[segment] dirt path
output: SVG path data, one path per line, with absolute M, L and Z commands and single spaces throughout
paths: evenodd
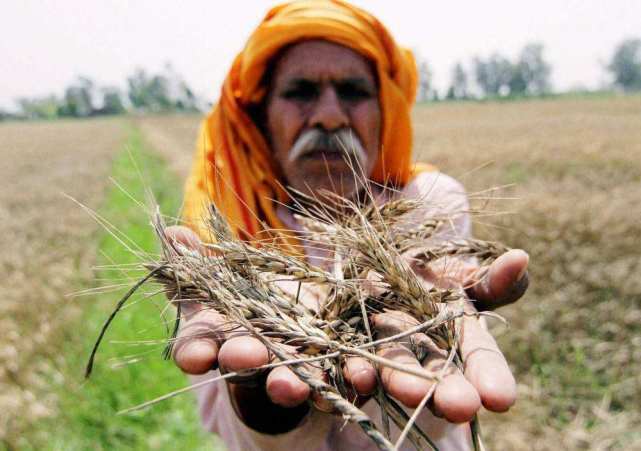
M 0 234 L 2 238 L 2 251 L 0 255 L 0 288 L 3 294 L 0 304 L 0 427 L 0 443 L 15 443 L 22 430 L 38 418 L 55 414 L 57 401 L 48 388 L 52 378 L 64 377 L 57 369 L 62 366 L 64 339 L 75 332 L 65 328 L 80 312 L 79 304 L 66 296 L 89 277 L 97 243 L 93 238 L 98 228 L 94 221 L 63 194 L 69 195 L 93 209 L 99 206 L 107 184 L 112 157 L 122 149 L 126 136 L 125 123 L 121 120 L 68 121 L 0 124 L 0 178 L 2 185 L 0 192 Z
M 188 175 L 191 167 L 192 159 L 200 123 L 202 117 L 199 113 L 195 115 L 174 115 L 140 118 L 136 122 L 149 146 L 159 153 L 166 161 L 171 169 L 184 181 Z

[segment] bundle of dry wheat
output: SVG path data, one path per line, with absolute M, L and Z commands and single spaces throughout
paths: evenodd
M 361 356 L 379 367 L 387 366 L 433 381 L 433 388 L 417 411 L 424 407 L 442 375 L 396 363 L 372 353 L 377 346 L 394 341 L 408 345 L 421 361 L 428 351 L 410 338 L 421 331 L 449 355 L 448 362 L 460 366 L 461 360 L 457 352 L 457 319 L 466 314 L 464 289 L 428 288 L 400 254 L 427 241 L 447 220 L 431 218 L 417 225 L 408 217 L 422 204 L 414 200 L 394 200 L 379 206 L 370 201 L 366 208 L 336 195 L 329 195 L 321 208 L 299 205 L 298 221 L 305 227 L 304 239 L 332 252 L 331 264 L 315 266 L 303 258 L 285 254 L 277 246 L 263 243 L 259 246 L 235 239 L 221 214 L 212 205 L 208 222 L 214 244 L 205 245 L 207 252 L 200 253 L 167 240 L 161 216 L 157 214 L 153 225 L 162 244 L 162 259 L 144 265 L 150 271 L 120 302 L 108 320 L 94 348 L 87 369 L 87 376 L 91 371 L 94 356 L 105 330 L 118 311 L 136 289 L 151 278 L 160 283 L 168 293 L 172 293 L 179 311 L 182 302 L 195 302 L 217 311 L 229 320 L 229 328 L 236 328 L 261 340 L 277 359 L 268 367 L 287 365 L 322 398 L 347 420 L 358 423 L 381 450 L 396 449 L 406 437 L 418 449 L 437 449 L 431 439 L 415 425 L 416 414 L 410 418 L 398 404 L 381 390 L 376 396 L 384 419 L 391 420 L 403 431 L 395 446 L 374 424 L 370 418 L 350 401 L 349 390 L 340 371 L 347 356 Z M 507 250 L 501 244 L 457 239 L 422 248 L 417 257 L 424 265 L 446 256 L 475 256 L 486 265 Z M 396 335 L 376 340 L 371 331 L 369 315 L 384 310 L 401 311 L 415 318 L 420 324 Z M 319 311 L 314 311 L 304 306 L 297 297 L 282 290 L 274 282 L 285 277 L 301 284 L 318 284 L 326 286 L 327 298 Z M 307 367 L 313 361 L 326 375 L 322 378 Z M 475 444 L 480 447 L 478 428 L 473 424 Z M 178 327 L 177 323 L 174 335 L 169 341 L 169 352 Z M 228 373 L 217 379 L 239 374 Z

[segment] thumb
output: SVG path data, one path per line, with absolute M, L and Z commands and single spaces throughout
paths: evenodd
M 196 251 L 204 255 L 205 254 L 203 244 L 201 240 L 195 232 L 187 227 L 183 226 L 168 226 L 164 231 L 167 242 L 177 253 L 181 253 L 180 248 L 181 246 L 191 250 Z
M 514 249 L 503 254 L 489 266 L 478 271 L 464 284 L 469 287 L 467 291 L 469 297 L 477 301 L 475 305 L 478 310 L 491 310 L 514 302 L 523 296 L 529 285 L 528 267 L 529 261 L 529 256 L 524 250 Z

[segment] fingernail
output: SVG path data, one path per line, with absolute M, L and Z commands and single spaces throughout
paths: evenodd
M 528 254 L 524 251 L 519 249 L 518 251 L 524 255 L 526 260 L 524 265 L 517 275 L 517 280 L 521 280 L 525 275 L 527 272 L 529 264 L 529 258 L 530 260 L 529 254 Z
M 365 383 L 371 379 L 371 370 L 363 369 L 352 376 L 352 384 L 360 386 L 362 388 Z M 376 389 L 376 382 L 370 387 L 366 387 L 366 390 L 358 393 L 361 395 L 365 395 L 366 396 L 372 394 Z M 365 378 L 365 381 L 362 379 Z
M 203 353 L 207 353 L 210 349 L 210 343 L 204 340 L 194 339 L 187 343 L 184 347 L 182 352 L 189 354 L 195 354 L 202 355 Z

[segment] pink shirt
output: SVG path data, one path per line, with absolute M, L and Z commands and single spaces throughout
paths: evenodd
M 273 435 L 259 433 L 246 426 L 237 416 L 231 404 L 224 380 L 200 387 L 196 392 L 199 409 L 203 425 L 207 430 L 219 434 L 229 450 L 255 451 L 268 450 L 307 451 L 361 450 L 374 451 L 378 449 L 357 425 L 344 422 L 341 417 L 321 412 L 312 408 L 297 428 L 286 433 Z M 469 237 L 471 229 L 467 198 L 462 186 L 452 178 L 439 172 L 421 173 L 404 188 L 400 195 L 404 197 L 422 199 L 425 206 L 417 213 L 417 219 L 447 214 L 451 219 L 450 228 L 441 232 L 440 237 Z M 465 450 L 472 449 L 468 424 L 455 425 L 434 416 L 427 409 L 419 415 L 417 423 L 442 450 Z M 288 209 L 281 207 L 277 212 L 285 225 L 293 230 L 302 230 Z M 375 400 L 370 400 L 361 408 L 380 426 L 380 412 Z M 318 303 L 317 294 L 310 290 L 301 293 L 301 301 L 310 304 Z M 191 378 L 194 383 L 217 376 L 217 371 L 212 371 L 204 375 Z M 307 257 L 312 261 L 322 256 L 319 251 L 306 248 Z M 295 290 L 299 284 L 283 282 L 282 289 Z M 406 440 L 401 449 L 410 451 L 414 447 Z M 392 440 L 399 436 L 399 430 L 392 425 Z

